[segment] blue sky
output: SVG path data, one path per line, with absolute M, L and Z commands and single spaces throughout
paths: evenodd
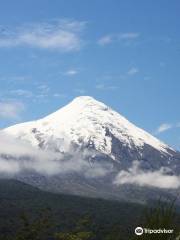
M 129 0 L 93 0 L 89 1 L 79 0 L 35 0 L 27 1 L 19 0 L 15 1 L 1 0 L 0 17 L 0 129 L 16 123 L 40 118 L 56 110 L 69 102 L 75 97 L 81 95 L 90 95 L 112 107 L 138 126 L 143 128 L 174 147 L 180 150 L 180 110 L 179 106 L 180 98 L 180 39 L 179 20 L 180 4 L 178 0 L 171 1 L 166 0 L 150 1 L 139 0 L 135 1 Z

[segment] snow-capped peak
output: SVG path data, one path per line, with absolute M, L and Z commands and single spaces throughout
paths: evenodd
M 125 146 L 132 148 L 137 148 L 141 149 L 145 145 L 149 145 L 164 154 L 169 154 L 167 150 L 169 147 L 145 131 L 137 127 L 122 116 L 104 104 L 88 96 L 81 96 L 76 98 L 70 103 L 64 107 L 46 117 L 39 120 L 15 125 L 3 130 L 5 132 L 18 138 L 28 141 L 34 146 L 38 147 L 43 144 L 44 146 L 52 140 L 54 142 L 66 137 L 69 141 L 78 145 L 92 145 L 96 150 L 113 158 L 114 158 L 112 151 L 112 136 L 120 141 Z

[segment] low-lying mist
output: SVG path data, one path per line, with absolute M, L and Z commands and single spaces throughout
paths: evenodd
M 96 161 L 92 162 L 92 157 L 95 153 L 92 151 L 85 149 L 86 150 L 75 149 L 67 142 L 69 141 L 64 142 L 65 148 L 68 153 L 55 152 L 50 150 L 33 147 L 32 145 L 24 141 L 17 139 L 12 138 L 12 137 L 5 134 L 0 134 L 0 174 L 7 174 L 9 177 L 24 171 L 34 171 L 41 174 L 52 176 L 50 175 L 64 174 L 70 172 L 81 172 L 87 177 L 101 177 L 107 174 L 110 170 L 111 164 L 107 163 L 102 165 Z
M 0 134 L 0 175 L 4 177 L 5 176 L 12 177 L 25 171 L 32 171 L 44 175 L 51 176 L 73 172 L 82 174 L 88 178 L 107 177 L 105 176 L 114 173 L 112 184 L 118 187 L 124 184 L 135 184 L 141 186 L 153 187 L 167 189 L 175 189 L 180 187 L 180 176 L 170 174 L 170 169 L 160 168 L 159 170 L 149 171 L 141 169 L 139 161 L 134 161 L 129 169 L 118 171 L 113 171 L 113 164 L 103 161 L 94 161 L 94 156 L 103 157 L 98 153 L 92 150 L 76 148 L 73 148 L 68 140 L 64 142 L 63 141 L 65 152 L 55 151 L 33 147 L 30 143 L 12 137 L 3 133 L 4 134 Z

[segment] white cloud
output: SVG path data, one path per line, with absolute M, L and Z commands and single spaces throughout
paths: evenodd
M 64 98 L 68 95 L 61 93 L 55 93 L 54 92 L 53 97 L 58 98 Z
M 102 46 L 109 44 L 113 41 L 113 39 L 112 35 L 107 35 L 105 36 L 104 36 L 98 40 L 98 44 Z
M 73 76 L 78 74 L 78 70 L 74 69 L 71 69 L 67 70 L 64 74 L 68 76 Z
M 119 39 L 126 40 L 131 40 L 136 39 L 141 35 L 139 33 L 135 32 L 126 32 L 128 33 L 123 33 L 119 34 Z
M 173 124 L 169 123 L 163 123 L 158 127 L 154 133 L 155 134 L 159 134 L 167 131 L 171 129 L 179 128 L 180 127 L 180 123 L 178 122 Z
M 21 26 L 15 29 L 11 29 L 4 34 L 0 38 L 0 47 L 9 47 L 26 46 L 44 49 L 56 49 L 65 52 L 79 50 L 81 47 L 83 42 L 81 38 L 81 34 L 85 26 L 85 22 L 74 21 L 70 20 L 56 20 L 58 21 L 53 21 L 46 23 L 40 23 Z
M 140 34 L 136 32 L 126 32 L 124 33 L 108 34 L 104 36 L 101 37 L 97 42 L 99 45 L 104 46 L 109 44 L 113 42 L 122 41 L 132 41 L 138 38 L 139 38 Z
M 23 103 L 21 102 L 13 102 L 7 101 L 9 102 L 0 102 L 0 118 L 9 119 L 18 119 L 20 118 L 20 114 L 24 111 L 25 107 Z
M 60 138 L 58 143 L 54 144 L 52 139 L 48 145 L 49 149 L 42 149 L 34 147 L 27 142 L 22 140 L 13 138 L 13 136 L 7 134 L 2 131 L 0 134 L 0 175 L 12 175 L 20 173 L 24 171 L 34 171 L 44 175 L 48 175 L 65 174 L 69 172 L 80 172 L 88 177 L 100 177 L 105 175 L 109 171 L 110 165 L 108 164 L 101 165 L 101 164 L 93 162 L 93 166 L 89 161 L 90 157 L 91 156 L 96 154 L 92 151 L 79 149 L 74 149 L 65 134 L 62 141 Z M 57 152 L 58 145 L 62 152 L 67 153 L 65 155 L 61 152 Z M 50 148 L 56 145 L 56 151 Z
M 81 88 L 78 88 L 74 89 L 74 92 L 77 92 L 78 94 L 82 94 L 81 95 L 86 93 L 86 90 Z
M 37 88 L 37 93 L 38 94 L 34 95 L 34 99 L 33 99 L 34 101 L 38 100 L 38 101 L 40 100 L 44 102 L 47 102 L 48 98 L 49 100 L 50 87 L 46 84 L 40 84 L 42 85 L 38 85 Z
M 8 174 L 12 175 L 18 173 L 20 171 L 20 167 L 18 163 L 18 162 L 12 160 L 8 160 L 8 161 L 1 158 L 0 159 L 0 173 L 2 174 L 6 173 L 4 174 Z
M 45 94 L 49 93 L 50 89 L 48 85 L 44 84 L 43 84 L 41 85 L 40 85 L 37 87 L 41 94 Z
M 128 72 L 127 73 L 127 74 L 132 76 L 133 75 L 137 74 L 139 71 L 139 69 L 135 67 L 131 67 L 133 68 L 130 68 Z
M 15 90 L 11 90 L 10 92 L 11 94 L 25 97 L 29 98 L 33 96 L 33 93 L 31 91 L 22 89 L 17 89 Z
M 160 133 L 164 132 L 174 127 L 172 126 L 174 125 L 167 123 L 162 123 L 158 128 L 156 131 L 157 134 Z
M 180 176 L 172 175 L 168 174 L 168 169 L 162 168 L 158 170 L 154 171 L 144 171 L 139 167 L 139 163 L 138 161 L 134 161 L 131 168 L 130 168 L 126 171 L 122 171 L 117 175 L 115 179 L 114 184 L 118 185 L 129 184 L 135 184 L 141 186 L 147 186 L 160 188 L 169 189 L 175 189 L 179 187 L 180 187 Z
M 49 162 L 49 160 L 54 159 L 58 159 L 56 158 L 60 156 L 58 154 L 52 153 L 48 151 L 44 151 L 34 148 L 29 144 L 21 140 L 15 139 L 11 136 L 8 135 L 4 133 L 0 133 L 0 173 L 9 174 L 15 174 L 25 169 L 34 170 L 38 172 L 43 172 L 43 170 L 45 174 L 49 173 L 50 174 L 55 172 L 57 168 L 57 166 L 56 161 L 53 161 Z
M 94 87 L 96 87 L 96 89 L 101 90 L 115 90 L 119 88 L 116 86 L 102 84 L 98 84 Z
M 26 75 L 22 76 L 24 75 L 20 76 L 0 76 L 0 80 L 3 81 L 5 81 L 11 84 L 13 83 L 22 82 L 26 82 L 31 80 L 31 77 Z

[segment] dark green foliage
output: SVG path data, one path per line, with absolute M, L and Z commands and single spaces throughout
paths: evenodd
M 178 227 L 179 220 L 179 216 L 175 216 L 174 205 L 161 205 L 160 202 L 157 208 L 153 208 L 145 211 L 145 205 L 122 202 L 110 201 L 98 199 L 85 198 L 45 192 L 23 183 L 12 180 L 0 180 L 0 240 L 85 240 L 130 240 L 135 239 L 134 229 L 138 226 L 154 226 L 158 223 L 162 226 L 171 226 L 171 224 Z M 158 238 L 143 238 L 145 239 L 156 239 Z M 138 239 L 144 239 L 139 236 Z
M 143 216 L 143 225 L 142 223 L 143 228 L 155 230 L 153 229 L 160 229 L 173 230 L 173 233 L 160 233 L 156 234 L 152 233 L 153 234 L 147 234 L 147 233 L 140 236 L 135 237 L 134 239 L 151 240 L 176 240 L 180 233 L 180 218 L 178 214 L 177 213 L 175 206 L 175 201 L 177 200 L 171 201 L 164 200 L 163 202 L 160 198 L 155 207 L 154 205 L 153 207 L 146 208 L 145 212 Z
M 80 219 L 77 223 L 75 228 L 70 232 L 60 232 L 55 234 L 55 239 L 58 240 L 93 240 L 94 238 L 94 234 L 92 232 L 88 231 L 87 230 L 92 221 L 88 216 L 83 217 L 85 218 Z
M 42 212 L 42 209 L 49 208 L 51 209 L 51 219 L 52 226 L 50 230 L 53 237 L 55 233 L 73 233 L 76 228 L 76 232 L 93 233 L 96 237 L 92 240 L 105 240 L 105 237 L 111 233 L 113 228 L 116 228 L 121 233 L 122 239 L 128 239 L 124 236 L 129 236 L 133 233 L 135 225 L 137 226 L 139 218 L 145 206 L 129 203 L 87 198 L 57 194 L 45 192 L 23 183 L 12 180 L 0 180 L 0 239 L 6 240 L 7 236 L 12 236 L 16 233 L 22 230 L 22 220 L 20 217 L 24 211 L 29 219 L 30 225 L 33 221 L 38 222 L 39 216 Z M 84 224 L 79 224 L 82 220 Z M 78 230 L 78 224 L 81 226 Z M 130 232 L 127 226 L 130 226 Z M 83 229 L 81 225 L 85 226 Z M 42 239 L 46 240 L 46 238 Z
M 154 228 L 158 226 L 160 228 L 164 228 L 162 227 L 169 229 L 173 227 L 174 227 L 174 220 L 176 217 L 175 204 L 175 200 L 171 202 L 168 202 L 159 200 L 156 207 L 154 209 L 153 207 L 146 209 L 145 217 L 146 219 L 146 223 L 147 227 L 152 228 Z
M 39 215 L 36 219 L 32 219 L 24 213 L 20 216 L 20 219 L 22 223 L 22 225 L 19 231 L 17 232 L 15 237 L 13 238 L 16 240 L 39 240 L 48 238 L 51 234 L 49 231 L 50 227 L 51 227 L 50 220 L 51 217 L 50 216 L 51 213 L 49 209 L 44 209 Z
M 92 239 L 91 237 L 91 233 L 89 232 L 80 232 L 76 233 L 58 233 L 55 235 L 55 239 L 60 240 L 88 240 Z

